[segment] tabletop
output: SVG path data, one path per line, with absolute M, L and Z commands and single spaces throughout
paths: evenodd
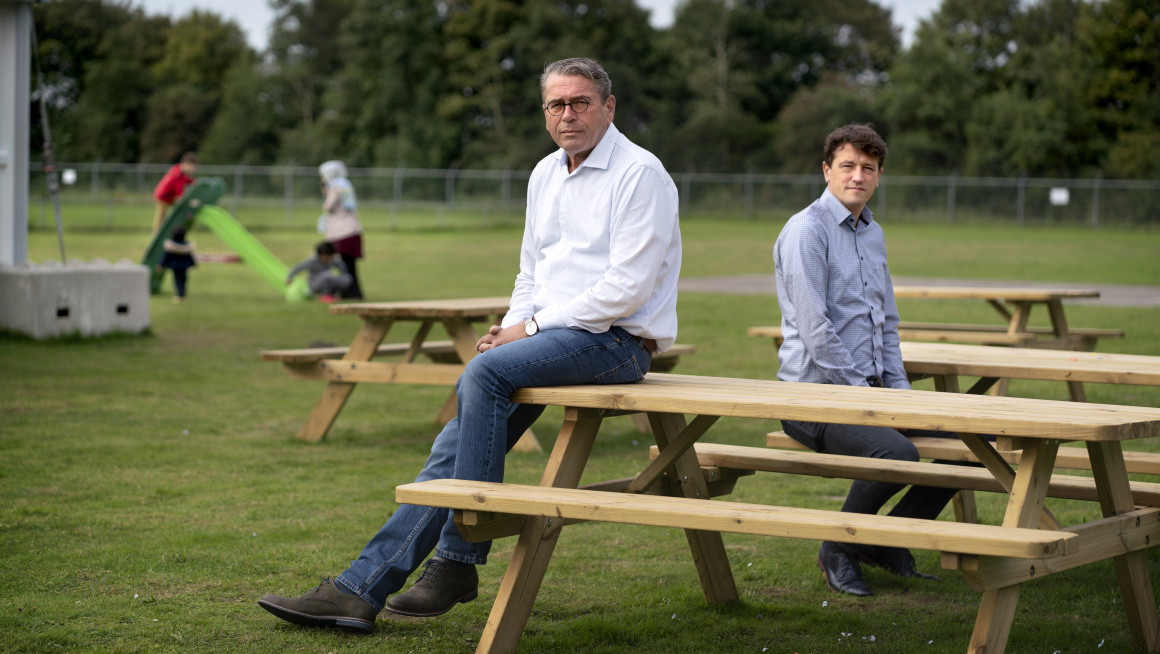
M 1160 409 L 990 396 L 730 378 L 651 373 L 640 383 L 610 386 L 590 385 L 521 389 L 512 396 L 514 402 L 599 409 L 656 412 L 869 425 L 1078 441 L 1117 441 L 1160 436 Z
M 1087 289 L 1062 289 L 979 287 L 927 286 L 902 285 L 893 287 L 896 299 L 971 299 L 1037 302 L 1051 302 L 1067 299 L 1100 297 L 1099 291 Z
M 494 297 L 371 303 L 335 304 L 330 306 L 330 313 L 337 315 L 357 315 L 365 317 L 387 317 L 400 319 L 415 318 L 419 319 L 468 318 L 484 319 L 495 314 L 504 315 L 509 308 L 510 296 L 499 296 Z
M 1160 386 L 1160 357 L 1154 356 L 1023 348 L 995 348 L 983 346 L 903 341 L 900 345 L 904 365 L 908 373 L 927 375 L 958 375 L 1015 379 L 1027 379 Z

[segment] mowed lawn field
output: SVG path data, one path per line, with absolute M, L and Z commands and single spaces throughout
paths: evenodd
M 484 625 L 515 539 L 498 540 L 481 575 L 480 599 L 433 619 L 397 619 L 383 613 L 372 636 L 300 628 L 275 619 L 255 604 L 264 592 L 296 596 L 343 569 L 395 509 L 394 488 L 420 470 L 437 428 L 432 421 L 448 392 L 446 387 L 364 385 L 356 390 L 325 441 L 309 445 L 294 437 L 323 388 L 320 383 L 291 380 L 278 364 L 259 361 L 259 350 L 348 343 L 360 325 L 355 317 L 331 316 L 321 303 L 288 304 L 245 265 L 204 263 L 192 272 L 187 303 L 172 304 L 170 283 L 151 302 L 151 332 L 142 336 L 44 342 L 0 337 L 0 652 L 472 652 Z M 942 583 L 902 580 L 875 570 L 866 572 L 876 596 L 859 599 L 828 592 L 814 562 L 818 542 L 724 535 L 743 602 L 730 608 L 705 605 L 683 534 L 676 530 L 588 523 L 565 530 L 521 643 L 521 652 L 963 652 L 980 598 L 955 571 L 940 571 L 938 553 L 915 551 L 921 570 L 942 575 Z M 885 224 L 893 275 L 1054 282 L 1160 284 L 1160 232 L 890 224 Z M 371 230 L 360 272 L 368 301 L 507 295 L 516 272 L 521 233 L 518 219 L 487 228 Z M 1111 563 L 1061 573 L 1023 587 L 1008 653 L 1131 652 Z M 780 320 L 774 296 L 681 293 L 679 341 L 699 347 L 674 372 L 774 379 L 778 363 L 769 341 L 745 337 L 746 327 Z M 684 276 L 772 273 L 770 251 L 782 223 L 692 217 L 683 219 Z M 1160 355 L 1160 308 L 1073 306 L 1067 312 L 1072 326 L 1122 328 L 1128 338 L 1101 342 L 1100 351 Z M 765 475 L 744 478 L 725 500 L 837 509 L 848 487 L 848 481 Z M 585 482 L 631 475 L 645 463 L 650 438 L 635 431 L 627 417 L 606 420 L 585 475 Z M 139 260 L 148 241 L 146 212 L 137 231 L 65 231 L 69 257 Z M 981 302 L 911 301 L 899 304 L 903 320 L 994 323 L 995 312 Z M 759 446 L 778 423 L 724 418 L 705 437 L 709 441 Z M 283 261 L 290 265 L 309 254 L 318 235 L 305 229 L 254 232 Z M 1160 407 L 1160 389 L 1087 385 L 1091 401 Z M 511 454 L 506 464 L 509 482 L 537 483 L 547 454 Z M 55 231 L 37 230 L 30 235 L 30 258 L 37 261 L 58 257 Z M 1014 382 L 1011 394 L 1065 400 L 1064 384 Z M 1066 523 L 1098 515 L 1094 503 L 1053 501 L 1051 507 Z M 563 414 L 550 408 L 534 429 L 549 448 Z M 191 232 L 200 252 L 228 252 L 211 233 L 199 228 Z M 984 521 L 998 522 L 1004 498 L 989 494 L 980 498 Z M 389 340 L 406 341 L 414 327 L 403 326 Z M 1159 451 L 1150 441 L 1128 447 Z

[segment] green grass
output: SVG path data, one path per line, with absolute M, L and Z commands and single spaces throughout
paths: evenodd
M 52 342 L 0 338 L 0 652 L 135 651 L 473 652 L 515 540 L 496 541 L 491 564 L 481 568 L 481 599 L 429 620 L 380 619 L 374 636 L 297 628 L 274 619 L 255 605 L 263 593 L 299 594 L 343 569 L 394 508 L 393 489 L 419 471 L 436 429 L 431 422 L 448 389 L 416 386 L 364 387 L 355 392 L 324 442 L 310 445 L 293 438 L 322 389 L 318 383 L 291 380 L 277 364 L 258 361 L 258 350 L 350 341 L 359 321 L 330 315 L 320 304 L 287 304 L 244 265 L 203 264 L 191 274 L 189 302 L 174 306 L 165 295 L 152 299 L 152 331 L 147 336 Z M 743 602 L 724 609 L 705 605 L 682 533 L 651 528 L 590 524 L 569 528 L 561 540 L 520 646 L 525 652 L 912 652 L 962 652 L 969 636 L 979 599 L 953 571 L 939 584 L 907 582 L 870 570 L 873 599 L 838 596 L 827 591 L 813 562 L 817 542 L 728 535 L 724 537 Z M 1155 284 L 1160 235 L 1151 232 L 887 226 L 894 275 Z M 506 295 L 516 272 L 519 225 L 487 229 L 370 231 L 361 275 L 370 300 Z M 1049 577 L 1024 588 L 1007 652 L 1131 652 L 1112 565 L 1104 563 Z M 773 379 L 777 363 L 769 342 L 745 337 L 745 327 L 779 320 L 774 297 L 681 294 L 681 341 L 699 346 L 676 372 Z M 767 273 L 779 223 L 692 219 L 684 223 L 685 276 Z M 1074 306 L 1067 312 L 1072 325 L 1123 328 L 1128 338 L 1101 343 L 1101 350 L 1160 355 L 1160 309 Z M 848 482 L 760 475 L 742 480 L 729 500 L 838 509 Z M 648 442 L 625 417 L 607 421 L 585 474 L 585 482 L 634 474 L 646 459 Z M 138 260 L 149 238 L 144 230 L 66 232 L 69 257 Z M 910 301 L 900 307 L 904 320 L 991 321 L 994 312 L 983 304 Z M 287 264 L 307 255 L 318 235 L 307 230 L 268 230 L 257 237 Z M 711 441 L 759 446 L 776 423 L 725 418 L 707 435 Z M 1160 407 L 1160 389 L 1087 385 L 1092 401 Z M 537 483 L 546 455 L 512 454 L 506 476 L 512 482 Z M 1013 394 L 1064 400 L 1064 384 L 1012 383 Z M 56 257 L 55 232 L 37 229 L 30 235 L 30 259 Z M 1091 503 L 1052 502 L 1063 521 L 1090 519 L 1099 509 Z M 548 447 L 563 414 L 550 408 L 534 429 Z M 994 495 L 981 497 L 983 518 L 996 522 L 1004 506 Z M 194 230 L 200 251 L 227 251 L 209 232 Z M 923 570 L 938 571 L 938 554 L 916 551 Z M 1132 447 L 1160 451 L 1155 443 L 1131 443 Z

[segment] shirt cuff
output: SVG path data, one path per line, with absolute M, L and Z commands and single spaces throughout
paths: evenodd
M 559 304 L 555 304 L 544 308 L 535 314 L 535 318 L 540 330 L 559 329 L 568 327 L 566 316 L 563 306 Z

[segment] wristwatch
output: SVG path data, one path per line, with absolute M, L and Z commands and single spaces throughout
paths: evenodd
M 533 336 L 538 333 L 539 329 L 538 325 L 533 317 L 525 321 L 524 328 L 525 334 L 529 336 Z

